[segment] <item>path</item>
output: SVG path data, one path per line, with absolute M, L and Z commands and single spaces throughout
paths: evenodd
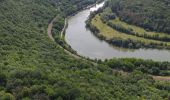
M 61 37 L 62 39 L 65 33 L 65 31 L 67 27 L 67 18 L 65 18 L 65 23 L 63 28 L 61 32 Z
M 47 31 L 48 36 L 52 41 L 56 41 L 55 40 L 52 35 L 53 22 L 57 19 L 57 16 L 49 23 Z M 152 75 L 153 79 L 160 81 L 169 81 L 170 83 L 170 77 L 162 76 L 153 76 Z M 65 52 L 70 55 L 76 58 L 77 59 L 81 59 L 81 57 L 72 53 L 65 49 L 61 46 L 59 44 L 60 48 L 64 49 Z M 67 19 L 65 19 L 65 24 L 61 32 L 61 38 L 63 38 L 65 29 L 66 29 L 67 25 Z M 125 73 L 127 74 L 127 72 L 119 71 L 118 72 L 126 74 Z M 96 65 L 96 63 L 92 62 L 92 63 Z
M 49 23 L 47 30 L 48 37 L 53 41 L 55 41 L 55 40 L 52 35 L 52 32 L 53 22 L 56 20 L 57 16 Z
M 153 76 L 152 75 L 153 79 L 161 81 L 166 81 L 170 82 L 170 76 Z
M 48 37 L 53 41 L 55 42 L 55 40 L 52 35 L 52 30 L 54 21 L 57 19 L 57 15 L 49 24 L 47 30 Z M 60 45 L 58 46 L 63 49 L 64 49 L 65 52 L 70 55 L 78 59 L 79 59 L 81 58 L 77 55 L 72 53 L 65 49 Z M 64 27 L 61 32 L 61 39 L 67 26 L 67 21 L 65 18 L 65 23 Z

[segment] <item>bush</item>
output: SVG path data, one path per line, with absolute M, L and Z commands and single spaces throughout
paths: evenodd
M 121 58 L 123 59 L 115 59 L 104 61 L 103 64 L 107 65 L 113 69 L 120 69 L 126 71 L 131 72 L 135 70 L 142 71 L 140 72 L 151 74 L 153 75 L 168 76 L 170 75 L 170 63 L 166 62 L 156 62 L 149 60 L 134 59 L 132 58 L 123 58 L 125 59 Z M 161 67 L 164 66 L 164 68 Z

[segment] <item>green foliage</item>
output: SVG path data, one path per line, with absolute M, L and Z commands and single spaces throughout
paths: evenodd
M 169 39 L 169 34 L 163 33 L 158 33 L 161 32 L 166 32 L 168 33 L 166 29 L 170 27 L 167 25 L 163 25 L 165 24 L 161 22 L 167 21 L 165 23 L 169 23 L 169 16 L 166 16 L 170 13 L 166 11 L 166 14 L 162 15 L 164 13 L 158 12 L 163 9 L 167 10 L 169 8 L 167 5 L 163 8 L 157 5 L 159 4 L 156 3 L 160 3 L 165 4 L 166 1 L 156 1 L 155 3 L 154 0 L 139 0 L 135 1 L 131 0 L 108 0 L 103 8 L 96 11 L 92 13 L 91 14 L 87 22 L 86 23 L 89 29 L 98 37 L 103 40 L 105 40 L 112 45 L 127 48 L 131 48 L 135 49 L 142 48 L 149 48 L 166 49 L 170 49 L 169 45 L 170 37 Z M 148 11 L 153 10 L 155 9 L 155 8 L 160 10 L 155 12 L 157 13 L 150 12 Z M 133 26 L 135 26 L 133 24 L 140 26 L 142 26 L 135 30 Z M 154 2 L 154 5 L 151 7 L 147 4 L 152 4 L 150 3 Z M 142 30 L 143 34 L 138 30 L 139 28 L 144 29 Z M 145 20 L 152 20 L 148 22 L 146 26 Z M 165 16 L 167 17 L 163 19 L 163 17 L 157 17 L 159 16 Z M 153 32 L 149 32 L 149 30 L 151 31 Z M 98 21 L 101 20 L 102 22 Z M 100 19 L 97 18 L 99 17 Z M 160 26 L 159 28 L 157 27 Z M 153 27 L 155 28 L 150 28 Z M 165 29 L 162 28 L 164 27 Z
M 0 91 L 0 99 L 3 100 L 15 100 L 15 98 L 12 94 L 8 93 L 3 92 L 5 91 Z
M 107 60 L 104 62 L 102 63 L 109 66 L 114 69 L 118 69 L 121 70 L 119 69 L 126 71 L 131 72 L 135 70 L 138 70 L 144 73 L 146 73 L 154 75 L 169 76 L 170 76 L 170 63 L 168 62 L 155 62 L 151 60 L 133 59 L 135 58 L 124 58 L 120 59 L 117 59 Z
M 144 37 L 142 38 L 157 40 L 165 42 L 170 42 L 170 38 L 166 36 L 162 37 L 158 36 L 160 35 L 158 34 L 151 36 L 145 33 L 144 34 L 140 34 L 133 31 L 134 30 L 130 28 L 126 28 L 121 25 L 112 23 L 113 22 L 109 22 L 109 21 L 110 20 L 106 21 L 106 19 L 101 17 L 101 19 L 105 24 L 107 22 L 107 25 L 116 30 L 120 32 L 121 32 L 125 33 L 129 35 L 133 35 L 139 37 Z
M 122 20 L 127 22 L 133 24 L 143 27 L 146 29 L 153 31 L 157 31 L 161 32 L 170 33 L 170 15 L 169 11 L 170 7 L 169 8 L 170 1 L 166 0 L 109 0 L 109 6 L 111 7 L 112 11 L 116 13 L 121 19 Z
M 48 24 L 57 14 L 59 21 L 56 21 L 55 29 L 52 31 L 59 35 L 64 23 L 64 16 L 65 16 L 74 12 L 79 8 L 95 2 L 97 0 L 0 0 L 0 67 L 0 100 L 47 100 L 49 99 L 53 100 L 57 99 L 62 100 L 67 100 L 82 99 L 87 100 L 91 99 L 93 100 L 124 99 L 134 99 L 134 100 L 143 98 L 148 99 L 156 99 L 154 98 L 164 99 L 168 98 L 169 94 L 168 89 L 163 90 L 156 85 L 153 79 L 140 72 L 135 72 L 130 75 L 125 77 L 119 73 L 112 72 L 114 71 L 106 65 L 95 65 L 89 61 L 80 60 L 76 59 L 65 53 L 63 49 L 59 47 L 59 44 L 55 43 L 49 39 L 46 32 Z M 163 91 L 164 95 L 160 95 Z M 131 65 L 127 66 L 131 68 Z

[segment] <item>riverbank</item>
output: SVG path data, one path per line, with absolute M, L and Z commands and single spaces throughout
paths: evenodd
M 166 61 L 170 61 L 170 54 L 169 50 L 157 49 L 129 49 L 116 47 L 111 45 L 104 41 L 100 40 L 90 31 L 86 28 L 86 24 L 85 22 L 89 17 L 90 13 L 92 10 L 96 10 L 96 7 L 102 7 L 103 4 L 101 4 L 94 7 L 89 10 L 85 10 L 68 19 L 68 23 L 69 25 L 66 31 L 65 39 L 68 45 L 69 44 L 72 48 L 72 49 L 76 51 L 79 55 L 87 57 L 91 59 L 100 59 L 102 60 L 116 58 L 139 58 L 144 59 L 146 60 L 151 59 L 155 61 L 162 61 L 160 62 Z
M 155 40 L 142 37 L 138 37 L 133 35 L 124 33 L 114 29 L 110 26 L 109 26 L 100 19 L 102 18 L 100 18 L 102 14 L 100 13 L 102 12 L 95 12 L 92 14 L 91 15 L 86 23 L 87 23 L 87 27 L 92 31 L 94 35 L 98 37 L 99 39 L 104 40 L 110 44 L 116 46 L 126 48 L 138 49 L 141 48 L 148 48 L 165 49 L 170 49 L 170 45 L 169 47 L 170 42 L 167 42 Z M 115 26 L 116 28 L 118 27 L 116 26 Z
M 67 16 L 64 20 L 64 25 L 61 31 L 59 37 L 58 35 L 56 39 L 56 35 L 57 34 L 53 33 L 52 32 L 53 23 L 57 20 L 57 16 L 51 20 L 51 21 L 48 26 L 47 33 L 49 38 L 53 41 L 57 42 L 59 44 L 60 48 L 64 49 L 65 52 L 70 55 L 77 59 L 82 59 L 90 61 L 94 64 L 96 64 L 97 60 L 98 59 L 92 60 L 94 59 L 89 59 L 88 57 L 84 57 L 80 55 L 74 50 L 72 49 L 70 45 L 69 46 L 65 40 L 65 32 L 68 26 L 68 19 L 72 17 L 76 14 L 82 11 L 83 10 L 89 9 L 90 8 L 96 5 L 97 4 L 99 3 L 96 3 L 94 4 L 84 8 L 83 9 L 78 11 L 71 15 Z M 103 0 L 100 1 L 103 2 Z
M 60 34 L 61 34 L 61 38 L 64 39 L 66 28 L 68 27 L 68 23 L 67 18 L 65 18 L 64 25 L 64 26 Z
M 72 53 L 60 45 L 60 49 L 61 48 L 68 54 L 73 57 L 77 59 L 82 59 L 90 61 L 93 61 L 91 62 L 95 65 L 97 65 L 101 64 L 101 63 L 100 59 L 99 61 L 95 60 L 97 61 L 90 60 L 92 59 L 87 59 L 81 56 L 77 56 L 76 54 Z M 49 37 L 53 42 L 54 40 L 53 36 L 52 38 L 51 35 L 52 37 L 51 32 L 52 29 L 53 23 L 56 19 L 58 17 L 56 17 L 49 23 L 48 27 L 47 31 L 48 30 L 47 32 Z M 160 81 L 170 81 L 170 77 L 166 76 L 150 76 L 154 78 L 153 79 Z M 124 75 L 125 74 L 129 73 L 130 74 L 129 72 L 126 72 L 122 70 L 123 71 L 113 69 L 113 70 L 118 72 Z M 65 24 L 61 32 L 62 34 L 64 32 L 66 25 L 67 27 L 67 22 L 66 24 L 67 20 L 65 20 Z M 118 58 L 117 60 L 119 60 Z
M 164 99 L 168 98 L 169 94 L 168 90 L 161 90 L 167 87 L 165 82 L 158 82 L 154 80 L 146 74 L 136 73 L 131 73 L 127 76 L 123 76 L 118 73 L 112 71 L 112 69 L 107 66 L 99 64 L 95 65 L 89 61 L 78 59 L 70 55 L 60 46 L 64 42 L 60 41 L 60 34 L 64 25 L 64 15 L 75 10 L 79 6 L 80 7 L 89 3 L 96 1 L 97 0 L 28 0 L 1 0 L 0 7 L 0 21 L 1 19 L 0 28 L 0 45 L 0 56 L 1 54 L 0 63 L 0 100 L 4 100 L 8 99 L 15 100 L 65 100 L 91 99 L 93 100 L 124 99 L 122 100 L 131 99 L 148 99 L 157 98 Z M 67 21 L 69 25 L 67 29 L 69 29 L 72 24 L 70 24 L 70 20 L 74 18 L 75 16 Z M 52 31 L 51 35 L 57 42 L 52 40 L 49 33 L 51 31 Z M 51 23 L 52 19 L 57 15 L 58 15 L 55 21 Z M 47 29 L 49 23 L 53 29 Z M 82 43 L 85 41 L 83 40 L 76 43 Z M 82 33 L 80 26 L 75 29 L 80 29 Z M 81 21 L 77 20 L 78 24 Z M 164 87 L 158 89 L 157 87 Z M 78 32 L 72 32 L 75 34 Z M 73 49 L 75 47 L 71 45 Z M 68 31 L 66 29 L 66 34 Z
M 47 30 L 47 34 L 50 39 L 54 42 L 58 42 L 56 41 L 55 41 L 54 37 L 53 39 L 52 30 L 54 21 L 56 20 L 58 16 L 57 16 L 54 18 L 53 19 L 49 24 Z M 78 54 L 73 53 L 66 49 L 61 45 L 58 46 L 63 49 L 66 53 L 72 56 L 77 59 L 80 59 L 80 56 L 76 55 Z M 63 35 L 67 26 L 67 19 L 65 19 L 65 23 L 63 28 L 60 34 L 61 34 L 60 37 L 62 40 L 63 38 L 63 36 L 65 35 Z M 67 45 L 66 42 L 65 45 Z

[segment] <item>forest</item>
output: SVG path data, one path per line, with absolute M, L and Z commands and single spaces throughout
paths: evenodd
M 157 80 L 152 77 L 153 75 L 168 76 L 170 75 L 170 64 L 167 62 L 158 62 L 141 60 L 131 59 L 117 59 L 102 61 L 99 60 L 94 62 L 87 60 L 74 58 L 65 52 L 63 48 L 60 48 L 60 43 L 51 41 L 47 35 L 47 27 L 49 23 L 54 17 L 58 16 L 55 22 L 53 32 L 59 35 L 64 24 L 64 18 L 75 13 L 84 7 L 101 1 L 99 0 L 0 0 L 0 100 L 112 100 L 116 99 L 119 100 L 139 100 L 143 99 L 150 100 L 168 100 L 170 97 L 170 82 Z M 128 75 L 119 72 L 119 69 L 129 73 Z M 56 35 L 56 40 L 58 39 Z
M 89 18 L 86 22 L 88 28 L 98 37 L 102 40 L 106 40 L 109 43 L 115 46 L 126 48 L 138 49 L 141 48 L 149 48 L 166 49 L 170 49 L 170 40 L 169 29 L 169 15 L 170 13 L 168 12 L 169 8 L 168 3 L 169 5 L 169 1 L 165 0 L 160 1 L 162 0 L 157 1 L 153 0 L 108 0 L 103 8 L 99 9 L 99 10 L 92 13 L 91 14 Z
M 170 1 L 168 0 L 113 0 L 109 1 L 112 2 L 110 6 L 111 6 L 112 11 L 116 13 L 121 19 L 122 20 L 129 23 L 137 25 L 143 27 L 148 30 L 155 31 L 163 32 L 168 33 L 170 33 L 170 11 L 169 13 L 170 5 L 169 7 Z

